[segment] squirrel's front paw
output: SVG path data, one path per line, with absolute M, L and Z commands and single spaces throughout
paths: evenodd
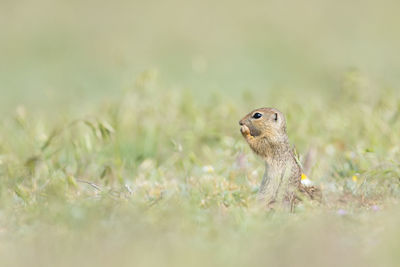
M 249 138 L 252 137 L 250 133 L 250 132 L 249 128 L 245 125 L 242 125 L 240 129 L 240 130 L 242 134 L 245 138 Z

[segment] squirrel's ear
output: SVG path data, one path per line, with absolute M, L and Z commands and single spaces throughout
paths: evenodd
M 277 121 L 278 119 L 278 113 L 275 113 L 274 116 L 274 120 Z

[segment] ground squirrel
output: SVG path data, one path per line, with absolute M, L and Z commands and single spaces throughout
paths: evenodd
M 307 187 L 301 184 L 302 169 L 299 162 L 289 142 L 286 130 L 286 121 L 284 116 L 279 110 L 272 108 L 260 108 L 251 112 L 239 121 L 241 133 L 244 137 L 253 151 L 265 161 L 265 173 L 262 180 L 258 194 L 258 198 L 266 203 L 269 207 L 275 203 L 282 203 L 293 211 L 295 203 L 300 199 L 300 195 L 304 194 L 313 199 L 316 197 L 318 189 L 314 187 Z

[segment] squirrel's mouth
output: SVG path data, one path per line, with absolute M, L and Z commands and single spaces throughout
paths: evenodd
M 260 130 L 251 124 L 250 125 L 246 125 L 246 126 L 249 130 L 250 131 L 250 135 L 254 137 L 260 136 L 263 133 Z

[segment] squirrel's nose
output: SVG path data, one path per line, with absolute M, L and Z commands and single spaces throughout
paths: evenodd
M 242 126 L 244 125 L 242 124 L 244 124 L 242 120 L 240 122 L 239 120 L 239 125 Z

